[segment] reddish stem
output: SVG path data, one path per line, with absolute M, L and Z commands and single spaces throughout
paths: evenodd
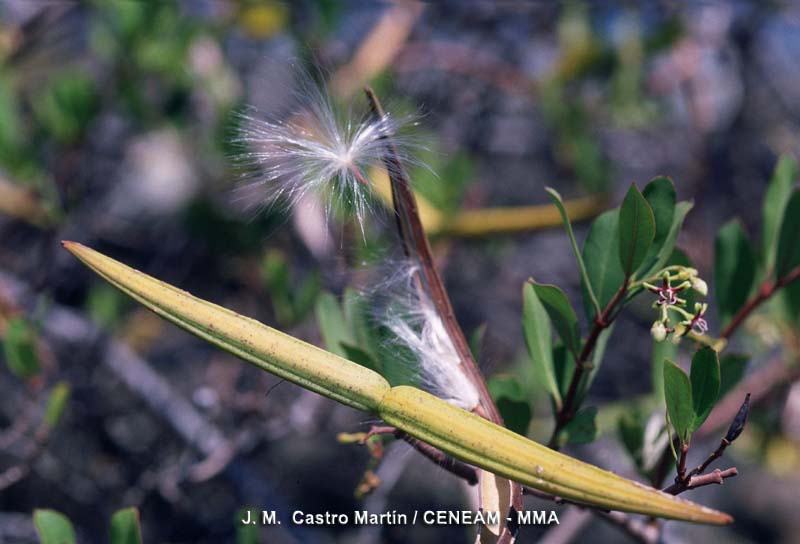
M 790 284 L 800 277 L 800 266 L 797 266 L 784 276 L 775 281 L 768 279 L 763 281 L 755 295 L 750 299 L 738 310 L 729 323 L 722 332 L 720 337 L 724 339 L 729 339 L 738 328 L 757 307 L 771 297 L 777 290 Z
M 566 394 L 561 406 L 556 415 L 556 423 L 548 445 L 552 449 L 559 449 L 558 438 L 562 430 L 574 417 L 577 411 L 576 401 L 584 374 L 592 366 L 587 363 L 596 345 L 601 333 L 610 326 L 616 316 L 614 314 L 615 307 L 624 299 L 628 286 L 627 277 L 600 315 L 595 317 L 594 324 L 579 356 Z

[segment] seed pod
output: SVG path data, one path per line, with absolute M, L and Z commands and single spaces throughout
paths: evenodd
M 744 428 L 749 410 L 749 406 L 750 394 L 748 393 L 738 412 L 730 426 L 725 437 L 728 442 L 732 442 L 737 439 L 744 429 Z

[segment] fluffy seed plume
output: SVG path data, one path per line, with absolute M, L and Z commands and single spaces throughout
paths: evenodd
M 392 297 L 393 303 L 380 318 L 381 323 L 391 335 L 387 348 L 404 348 L 411 354 L 420 386 L 454 405 L 471 411 L 479 402 L 479 393 L 463 372 L 458 354 L 439 315 L 436 311 L 430 298 L 416 287 L 414 278 L 417 270 L 414 265 L 405 264 L 396 272 L 394 281 L 398 283 Z M 393 353 L 397 356 L 398 350 L 392 349 Z
M 300 90 L 294 94 L 295 105 L 286 116 L 265 116 L 253 110 L 241 114 L 241 126 L 238 137 L 233 140 L 244 150 L 239 158 L 246 169 L 247 182 L 243 185 L 248 193 L 257 189 L 259 205 L 267 207 L 282 199 L 294 206 L 307 201 L 306 196 L 315 195 L 323 202 L 327 217 L 335 210 L 351 210 L 363 229 L 365 217 L 370 210 L 371 196 L 371 183 L 367 175 L 369 166 L 381 163 L 385 148 L 384 137 L 390 136 L 401 149 L 407 149 L 408 141 L 397 133 L 410 122 L 411 118 L 396 118 L 389 114 L 379 119 L 366 113 L 358 114 L 351 108 L 345 112 L 338 111 L 325 88 L 315 84 L 307 74 L 300 74 Z M 402 160 L 411 160 L 410 156 L 404 153 Z

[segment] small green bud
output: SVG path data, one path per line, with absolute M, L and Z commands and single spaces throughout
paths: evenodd
M 698 277 L 694 277 L 691 281 L 691 285 L 694 290 L 702 296 L 707 296 L 708 292 L 708 287 L 705 281 Z
M 651 335 L 655 342 L 661 342 L 665 340 L 667 335 L 667 330 L 665 324 L 661 321 L 657 321 L 652 324 L 651 330 Z

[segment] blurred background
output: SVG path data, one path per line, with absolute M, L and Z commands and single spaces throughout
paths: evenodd
M 111 512 L 128 505 L 139 506 L 146 542 L 256 542 L 236 528 L 235 518 L 245 505 L 286 512 L 405 511 L 472 507 L 462 483 L 399 443 L 388 446 L 378 466 L 364 447 L 338 442 L 337 433 L 367 430 L 368 417 L 265 374 L 158 319 L 97 278 L 60 247 L 60 239 L 80 241 L 160 279 L 321 346 L 320 316 L 352 280 L 352 264 L 368 258 L 355 231 L 312 213 L 294 214 L 276 207 L 258 214 L 234 191 L 241 178 L 232 141 L 243 106 L 278 112 L 295 88 L 299 65 L 326 82 L 336 103 L 363 103 L 361 88 L 370 83 L 393 111 L 420 113 L 419 138 L 427 144 L 420 157 L 439 175 L 414 168 L 417 190 L 443 218 L 465 209 L 549 203 L 543 187 L 554 186 L 565 198 L 617 202 L 628 186 L 666 173 L 675 181 L 679 199 L 696 202 L 678 243 L 706 279 L 711 275 L 714 233 L 736 215 L 754 241 L 760 236 L 761 198 L 779 154 L 800 150 L 800 8 L 783 2 L 437 2 L 428 4 L 322 0 L 276 1 L 60 1 L 4 0 L 0 5 L 0 333 L 5 339 L 0 385 L 0 542 L 35 542 L 30 515 L 34 508 L 56 508 L 73 520 L 82 542 L 104 541 Z M 434 248 L 460 323 L 468 335 L 485 325 L 480 362 L 486 374 L 527 372 L 520 324 L 522 283 L 529 277 L 561 285 L 578 302 L 581 282 L 565 234 L 553 221 L 540 218 L 516 233 L 434 233 Z M 800 388 L 786 379 L 764 395 L 743 438 L 725 455 L 741 476 L 685 496 L 733 513 L 737 523 L 726 529 L 667 523 L 667 541 L 794 542 L 800 525 L 796 510 L 800 453 Z M 644 304 L 623 315 L 588 402 L 602 408 L 650 391 L 650 310 Z M 296 527 L 288 523 L 261 531 L 261 542 L 472 542 L 471 529 L 463 527 Z M 636 473 L 615 437 L 615 421 L 609 417 L 596 443 L 568 450 L 573 454 L 631 477 Z M 735 348 L 754 354 L 748 372 L 787 354 L 768 321 L 753 320 Z M 619 530 L 589 516 L 550 536 L 554 542 L 625 538 Z M 545 439 L 552 423 L 546 395 L 526 397 L 533 414 L 528 434 Z M 382 484 L 365 495 L 365 470 L 375 470 Z M 521 542 L 543 536 L 547 528 L 524 528 Z M 529 508 L 555 508 L 565 520 L 568 508 L 530 500 Z M 575 233 L 583 240 L 587 223 L 579 222 Z

